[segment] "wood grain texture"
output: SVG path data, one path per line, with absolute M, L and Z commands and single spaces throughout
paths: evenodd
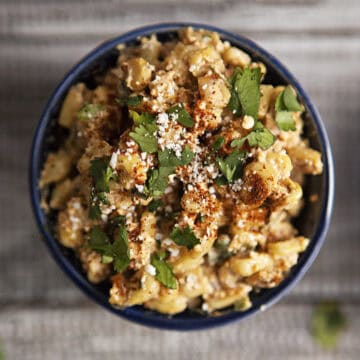
M 33 360 L 44 359 L 58 360 L 69 359 L 129 359 L 138 360 L 151 359 L 166 360 L 170 359 L 177 360 L 193 359 L 216 360 L 221 359 L 228 360 L 237 359 L 295 360 L 308 359 L 315 360 L 320 359 L 357 360 L 360 349 L 360 343 L 353 340 L 352 333 L 360 333 L 360 315 L 355 306 L 344 306 L 345 313 L 352 318 L 351 327 L 343 334 L 338 348 L 331 353 L 322 350 L 312 342 L 309 329 L 310 325 L 311 309 L 303 305 L 283 305 L 264 312 L 246 321 L 213 330 L 187 333 L 175 332 L 168 332 L 146 328 L 118 319 L 94 306 L 88 308 L 72 307 L 67 309 L 42 307 L 11 307 L 0 313 L 0 335 L 3 339 L 5 352 L 12 355 L 9 359 Z
M 75 1 L 17 1 L 3 0 L 0 4 L 0 219 L 1 230 L 0 261 L 0 335 L 9 359 L 95 359 L 121 356 L 125 359 L 187 359 L 193 355 L 200 359 L 258 359 L 266 355 L 265 359 L 357 359 L 359 354 L 360 306 L 360 170 L 358 166 L 358 140 L 360 133 L 360 73 L 359 69 L 360 47 L 360 1 L 350 0 L 339 6 L 336 0 L 321 0 L 197 1 L 156 0 L 151 3 L 141 0 L 119 2 Z M 247 321 L 221 329 L 193 334 L 179 334 L 146 329 L 120 320 L 91 304 L 59 269 L 49 255 L 34 224 L 27 194 L 27 170 L 31 138 L 42 109 L 51 92 L 67 70 L 86 53 L 105 39 L 141 25 L 172 20 L 210 23 L 251 37 L 282 60 L 307 89 L 322 114 L 334 151 L 337 187 L 333 220 L 326 243 L 312 268 L 298 286 L 278 305 L 266 312 Z M 331 298 L 342 302 L 350 321 L 350 326 L 334 354 L 323 353 L 313 342 L 309 334 L 309 319 L 314 302 Z

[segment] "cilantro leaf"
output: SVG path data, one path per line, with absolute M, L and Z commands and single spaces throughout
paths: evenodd
M 276 113 L 275 120 L 279 129 L 282 130 L 287 131 L 292 130 L 290 131 L 295 131 L 296 129 L 295 122 L 292 113 L 288 111 L 279 111 Z
M 191 249 L 196 245 L 200 243 L 200 240 L 196 237 L 194 233 L 188 225 L 186 228 L 182 230 L 182 229 L 175 227 L 173 229 L 170 234 L 170 238 L 178 245 L 183 246 L 185 246 L 189 249 Z
M 257 122 L 252 131 L 247 135 L 243 137 L 238 139 L 234 139 L 231 143 L 231 147 L 241 147 L 245 143 L 246 139 L 251 147 L 255 146 L 259 146 L 261 149 L 265 150 L 269 148 L 274 142 L 276 138 L 267 128 L 265 128 L 261 122 Z
M 110 204 L 108 199 L 107 198 L 105 193 L 103 192 L 99 192 L 97 195 L 98 198 L 100 202 L 101 202 L 106 205 L 109 205 Z
M 303 107 L 298 101 L 295 94 L 290 86 L 287 86 L 277 97 L 275 103 L 275 109 L 276 113 L 275 118 L 277 125 L 280 130 L 289 131 L 289 130 L 294 131 L 296 130 L 295 121 L 293 117 L 292 112 L 297 111 L 302 111 Z
M 245 68 L 241 77 L 235 84 L 244 115 L 249 115 L 257 120 L 261 94 L 260 89 L 261 72 L 260 68 L 256 68 L 252 69 L 248 68 Z
M 173 289 L 177 289 L 177 280 L 170 266 L 165 260 L 163 255 L 158 253 L 156 253 L 151 255 L 151 265 L 155 266 L 156 272 L 155 278 L 161 283 L 168 288 Z
M 144 96 L 138 95 L 132 95 L 134 96 L 130 96 L 122 97 L 118 99 L 116 99 L 119 104 L 122 105 L 126 105 L 130 107 L 135 107 L 140 105 L 142 101 L 143 97 Z
M 91 204 L 89 208 L 89 212 L 88 215 L 91 220 L 95 220 L 100 218 L 101 216 L 101 212 L 100 208 L 98 204 Z
M 244 136 L 244 137 L 232 140 L 232 143 L 231 141 L 230 146 L 234 148 L 235 147 L 242 147 L 246 140 L 247 140 L 248 136 Z
M 168 115 L 182 125 L 189 128 L 194 126 L 194 121 L 190 115 L 185 109 L 183 105 L 184 104 L 178 104 L 172 107 L 167 111 Z
M 217 161 L 218 166 L 221 171 L 225 177 L 228 182 L 231 182 L 234 176 L 236 170 L 236 166 L 231 166 L 226 163 L 226 161 L 220 158 L 218 158 Z
M 101 253 L 105 253 L 107 251 L 110 244 L 109 238 L 100 226 L 95 226 L 91 229 L 89 241 L 89 246 L 94 250 Z
M 240 71 L 235 69 L 234 73 L 230 79 L 231 91 L 231 96 L 229 101 L 228 106 L 237 116 L 241 114 L 244 115 L 250 115 L 256 120 L 258 116 L 258 112 L 260 101 L 261 94 L 260 89 L 261 73 L 260 68 L 255 68 L 251 69 L 247 67 L 242 71 Z
M 218 177 L 214 180 L 215 184 L 219 185 L 220 186 L 227 185 L 228 183 L 228 182 L 224 175 L 222 175 Z
M 225 138 L 222 136 L 218 136 L 211 145 L 211 151 L 214 152 L 218 151 L 224 144 L 225 142 Z
M 113 236 L 113 235 L 118 227 L 125 224 L 126 217 L 123 215 L 117 215 L 117 216 L 109 218 L 108 224 L 107 227 L 107 231 L 109 235 Z
M 157 147 L 158 145 L 156 136 L 151 132 L 148 130 L 150 129 L 145 126 L 141 125 L 134 129 L 135 132 L 130 132 L 129 136 L 139 145 L 142 151 L 149 153 L 153 153 L 157 151 Z
M 244 161 L 245 163 L 247 153 L 242 151 L 235 151 L 225 158 L 217 158 L 216 161 L 219 168 L 222 173 L 225 177 L 228 182 L 231 182 L 241 177 L 242 173 L 242 168 Z
M 149 172 L 148 180 L 147 181 L 144 190 L 145 193 L 154 197 L 158 197 L 162 195 L 164 192 L 167 186 L 168 182 L 168 176 L 174 172 L 174 168 L 172 167 L 161 167 L 158 169 L 154 169 Z
M 149 113 L 145 112 L 140 114 L 135 111 L 131 110 L 129 110 L 129 114 L 133 120 L 136 125 L 143 125 L 150 124 L 154 124 L 154 132 L 157 131 L 156 122 L 154 116 Z
M 287 86 L 283 92 L 283 96 L 282 99 L 285 106 L 288 111 L 301 111 L 303 110 L 303 106 L 298 102 L 296 94 L 294 92 L 290 86 Z
M 90 175 L 93 177 L 95 189 L 98 192 L 109 192 L 109 181 L 112 180 L 116 181 L 117 177 L 113 170 L 109 167 L 109 157 L 103 157 L 101 158 L 96 158 L 90 161 Z
M 287 107 L 285 106 L 283 98 L 284 92 L 283 90 L 282 92 L 280 92 L 276 98 L 275 105 L 275 110 L 276 112 L 283 111 L 288 111 Z
M 231 95 L 229 100 L 228 107 L 236 116 L 240 116 L 242 112 L 241 109 L 241 105 L 237 91 L 235 85 L 235 81 L 241 77 L 242 73 L 242 69 L 238 67 L 237 66 L 234 70 L 232 75 L 229 80 L 230 89 L 230 93 Z
M 148 210 L 151 212 L 153 212 L 157 211 L 158 208 L 163 206 L 163 204 L 162 200 L 158 199 L 155 199 L 150 202 L 148 206 Z
M 100 112 L 104 109 L 104 106 L 100 104 L 85 104 L 80 110 L 77 115 L 80 120 L 85 121 L 92 119 L 97 116 L 98 116 Z
M 269 148 L 274 142 L 276 138 L 267 128 L 265 128 L 261 122 L 257 122 L 257 123 L 254 127 L 253 131 L 247 135 L 247 139 L 250 146 L 258 146 L 263 150 L 265 150 Z
M 174 173 L 176 166 L 182 166 L 187 164 L 191 162 L 194 156 L 194 154 L 187 145 L 182 152 L 179 159 L 172 150 L 165 149 L 164 151 L 158 151 L 159 168 L 151 170 L 149 174 L 147 182 L 145 186 L 145 193 L 155 197 L 161 196 L 164 192 L 167 186 L 168 182 L 168 176 Z
M 155 119 L 152 115 L 148 113 L 144 113 L 140 114 L 134 111 L 129 110 L 129 115 L 133 118 L 134 122 L 137 126 L 134 128 L 134 132 L 130 132 L 129 136 L 139 145 L 142 151 L 150 153 L 156 153 L 158 146 L 156 135 L 157 127 Z
M 341 311 L 338 304 L 334 302 L 323 302 L 317 306 L 313 314 L 312 319 L 312 334 L 315 340 L 324 348 L 331 349 L 335 347 L 337 342 L 338 337 L 342 330 L 346 329 L 347 322 L 345 317 Z
M 128 237 L 126 229 L 124 225 L 119 227 L 119 231 L 111 248 L 111 252 L 105 255 L 113 256 L 113 260 L 114 270 L 117 272 L 121 272 L 125 270 L 128 266 L 130 262 L 130 252 L 128 244 Z
M 161 167 L 171 167 L 182 166 L 186 165 L 190 163 L 194 157 L 194 153 L 192 152 L 188 146 L 185 146 L 183 151 L 182 152 L 180 157 L 176 156 L 174 151 L 172 150 L 167 149 L 158 152 L 158 156 L 159 162 Z
M 106 233 L 98 226 L 94 226 L 91 230 L 90 234 L 89 243 L 90 248 L 102 255 L 102 261 L 106 263 L 113 262 L 114 270 L 117 272 L 121 272 L 125 270 L 129 264 L 130 260 L 130 254 L 128 244 L 128 238 L 126 229 L 124 225 L 119 226 L 119 230 L 114 242 L 111 244 L 109 239 Z

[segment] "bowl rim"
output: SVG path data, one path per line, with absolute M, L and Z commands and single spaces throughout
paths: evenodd
M 29 182 L 31 201 L 37 225 L 47 246 L 58 265 L 73 282 L 91 299 L 109 311 L 121 317 L 142 325 L 163 329 L 184 331 L 206 329 L 215 327 L 246 318 L 274 304 L 294 287 L 310 267 L 323 245 L 330 222 L 333 205 L 334 193 L 334 168 L 331 148 L 326 131 L 318 111 L 307 93 L 296 79 L 279 60 L 247 37 L 229 32 L 211 25 L 187 22 L 176 22 L 149 25 L 132 30 L 104 42 L 91 51 L 69 70 L 57 86 L 46 104 L 34 133 L 30 155 Z M 40 201 L 38 185 L 39 163 L 40 151 L 47 126 L 51 119 L 52 110 L 76 79 L 90 64 L 120 43 L 125 43 L 153 33 L 172 32 L 187 26 L 218 32 L 223 40 L 227 40 L 241 48 L 250 50 L 269 63 L 295 88 L 310 115 L 316 128 L 320 143 L 323 149 L 323 155 L 325 184 L 323 205 L 315 233 L 308 248 L 302 255 L 302 261 L 296 264 L 292 269 L 291 275 L 286 278 L 276 287 L 271 290 L 261 303 L 254 304 L 250 309 L 244 312 L 230 312 L 220 316 L 209 316 L 189 318 L 169 317 L 134 307 L 122 310 L 114 308 L 99 293 L 73 266 L 70 261 L 60 251 L 59 244 L 49 231 L 46 224 L 46 217 L 40 206 Z

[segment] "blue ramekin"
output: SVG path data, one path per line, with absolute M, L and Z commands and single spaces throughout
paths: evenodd
M 208 25 L 189 23 L 165 23 L 143 27 L 132 31 L 104 43 L 91 52 L 74 67 L 69 72 L 54 91 L 45 107 L 34 135 L 29 169 L 31 198 L 33 209 L 37 224 L 52 255 L 58 264 L 80 289 L 96 302 L 116 315 L 146 326 L 174 330 L 195 330 L 211 328 L 246 318 L 262 309 L 267 308 L 276 302 L 283 296 L 302 278 L 313 262 L 323 244 L 329 226 L 333 204 L 334 186 L 334 176 L 333 161 L 330 144 L 322 121 L 317 110 L 307 94 L 292 74 L 273 56 L 252 41 L 242 36 L 230 33 L 221 29 Z M 324 170 L 317 188 L 321 192 L 315 219 L 312 219 L 311 242 L 307 249 L 300 257 L 298 264 L 294 266 L 287 278 L 277 287 L 263 292 L 253 298 L 253 306 L 245 312 L 226 312 L 222 315 L 213 317 L 187 312 L 171 317 L 155 312 L 146 310 L 139 306 L 121 310 L 112 307 L 108 302 L 108 294 L 89 282 L 81 271 L 75 267 L 72 259 L 64 255 L 64 249 L 57 241 L 51 232 L 47 223 L 47 218 L 40 206 L 40 193 L 38 187 L 38 181 L 42 166 L 46 136 L 51 123 L 57 115 L 60 105 L 69 87 L 76 83 L 82 73 L 112 50 L 120 43 L 134 42 L 138 37 L 147 36 L 153 33 L 166 35 L 186 26 L 191 26 L 195 28 L 202 28 L 218 32 L 223 39 L 248 52 L 274 70 L 280 82 L 290 84 L 295 88 L 307 111 L 309 122 L 315 131 L 315 141 L 323 156 Z M 305 223 L 310 221 L 305 216 Z

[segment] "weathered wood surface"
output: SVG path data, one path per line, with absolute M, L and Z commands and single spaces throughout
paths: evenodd
M 360 329 L 360 171 L 359 167 L 360 103 L 360 2 L 356 0 L 340 2 L 333 0 L 306 0 L 212 1 L 138 0 L 118 2 L 24 0 L 20 1 L 2 0 L 0 4 L 0 214 L 1 235 L 0 256 L 0 337 L 8 359 L 91 359 L 120 357 L 126 359 L 183 359 L 187 358 L 210 359 L 305 359 L 358 359 L 360 355 L 358 336 Z M 135 27 L 151 23 L 174 20 L 203 22 L 219 26 L 251 37 L 283 60 L 311 94 L 323 117 L 332 142 L 335 160 L 337 185 L 333 221 L 326 243 L 314 265 L 304 279 L 288 296 L 272 309 L 245 322 L 206 332 L 183 334 L 146 329 L 121 320 L 90 303 L 56 266 L 41 241 L 32 217 L 27 190 L 27 168 L 31 138 L 40 113 L 50 93 L 66 71 L 80 58 L 105 39 Z M 314 344 L 309 333 L 309 321 L 313 304 L 323 299 L 336 299 L 342 303 L 351 324 L 334 353 L 323 352 Z

